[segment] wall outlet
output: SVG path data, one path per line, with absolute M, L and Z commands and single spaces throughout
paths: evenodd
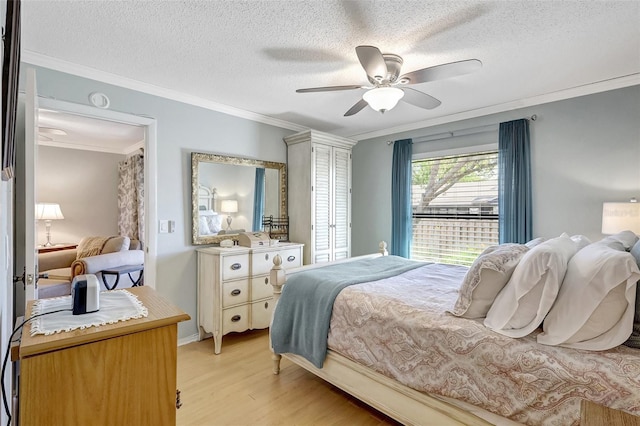
M 169 220 L 160 220 L 159 223 L 159 233 L 169 233 Z

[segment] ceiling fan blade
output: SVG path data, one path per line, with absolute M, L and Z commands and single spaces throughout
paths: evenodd
M 415 84 L 433 81 L 470 73 L 479 69 L 482 67 L 482 62 L 476 59 L 469 59 L 471 60 L 466 60 L 439 65 L 418 70 L 402 75 L 397 80 L 406 84 Z
M 441 101 L 429 95 L 414 89 L 408 88 L 401 88 L 405 94 L 401 100 L 424 109 L 433 109 L 437 107 L 441 104 Z
M 321 92 L 330 91 L 353 90 L 362 88 L 362 85 L 346 85 L 342 86 L 335 86 L 321 87 L 313 88 L 297 89 L 295 92 L 300 93 Z
M 344 115 L 345 116 L 349 116 L 353 115 L 357 113 L 367 106 L 368 106 L 368 103 L 363 99 L 359 101 L 348 110 Z
M 383 55 L 377 47 L 362 45 L 356 47 L 356 51 L 359 61 L 369 77 L 379 81 L 385 78 L 387 74 L 387 67 Z

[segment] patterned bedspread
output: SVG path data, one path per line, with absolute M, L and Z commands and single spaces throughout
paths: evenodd
M 586 399 L 640 416 L 640 351 L 623 346 L 606 351 L 594 352 L 536 344 L 535 336 L 540 330 L 522 339 L 514 339 L 494 333 L 483 326 L 482 321 L 454 317 L 446 312 L 455 303 L 458 288 L 467 269 L 463 267 L 432 264 L 405 273 L 397 277 L 352 286 L 343 290 L 335 300 L 328 342 L 330 349 L 415 389 L 464 401 L 520 423 L 535 425 L 570 425 L 579 423 L 580 399 Z

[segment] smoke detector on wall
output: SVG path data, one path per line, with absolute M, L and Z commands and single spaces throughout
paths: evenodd
M 109 107 L 110 103 L 110 101 L 106 94 L 99 92 L 94 92 L 89 95 L 89 99 L 91 103 L 95 106 L 99 108 L 105 109 Z

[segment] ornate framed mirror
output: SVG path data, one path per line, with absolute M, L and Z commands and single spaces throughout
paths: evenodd
M 278 218 L 287 215 L 286 184 L 286 164 L 239 157 L 227 156 L 206 153 L 192 152 L 191 156 L 192 178 L 192 241 L 193 245 L 217 244 L 226 239 L 236 239 L 239 232 L 261 230 L 262 216 Z

